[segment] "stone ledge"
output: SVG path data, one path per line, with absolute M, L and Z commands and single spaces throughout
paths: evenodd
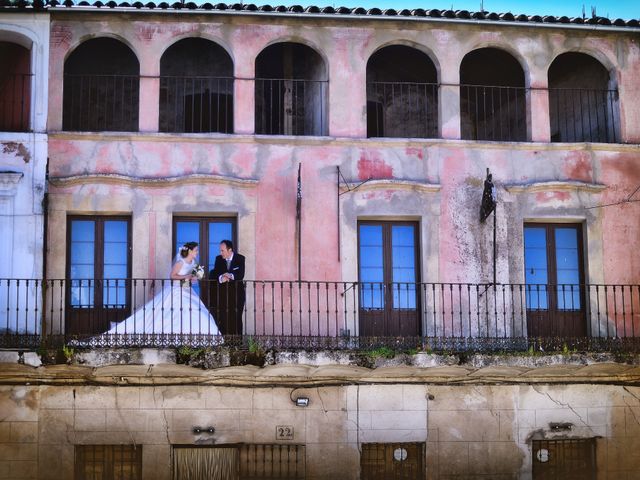
M 640 385 L 640 366 L 612 363 L 604 363 L 590 366 L 568 365 L 556 365 L 536 368 L 512 367 L 492 367 L 451 366 L 427 367 L 401 366 L 371 369 L 356 366 L 334 365 L 319 366 L 299 365 L 278 365 L 261 368 L 254 366 L 228 367 L 209 370 L 203 370 L 183 365 L 168 364 L 152 365 L 115 365 L 103 367 L 95 367 L 72 365 L 58 365 L 35 368 L 19 364 L 5 364 L 0 375 L 0 385 L 126 385 L 130 386 L 193 385 L 252 387 L 295 386 L 324 386 L 358 384 L 445 384 L 450 385 L 473 384 L 506 385 L 529 384 L 574 384 L 578 383 L 597 384 Z

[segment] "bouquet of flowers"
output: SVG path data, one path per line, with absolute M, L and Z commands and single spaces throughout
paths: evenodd
M 192 271 L 192 275 L 196 276 L 197 280 L 202 280 L 204 276 L 205 272 L 204 266 L 200 265 L 195 265 Z

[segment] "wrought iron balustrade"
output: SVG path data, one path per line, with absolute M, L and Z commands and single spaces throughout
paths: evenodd
M 568 88 L 551 88 L 549 92 L 551 138 L 552 142 L 588 142 L 619 143 L 619 122 L 617 118 L 618 104 L 618 90 L 607 90 Z
M 319 136 L 327 134 L 327 100 L 328 82 L 319 80 L 255 78 L 255 126 L 257 134 L 280 135 Z
M 136 75 L 98 75 L 64 74 L 63 101 L 63 129 L 67 131 L 125 131 L 129 132 L 138 130 L 139 104 L 139 91 L 140 77 Z
M 367 127 L 368 137 L 438 138 L 438 84 L 407 82 L 368 82 L 367 87 Z
M 461 129 L 462 139 L 475 140 L 521 142 L 527 140 L 526 116 L 527 106 L 526 97 L 527 89 L 520 87 L 471 85 L 461 84 L 460 89 Z
M 440 283 L 395 283 L 300 281 L 247 281 L 225 290 L 218 288 L 216 282 L 201 280 L 194 290 L 202 302 L 201 307 L 163 301 L 176 289 L 186 288 L 178 281 L 142 279 L 76 280 L 36 280 L 0 279 L 0 345 L 4 347 L 36 347 L 42 343 L 57 344 L 73 341 L 78 347 L 179 346 L 215 346 L 221 343 L 201 320 L 210 311 L 222 331 L 225 346 L 246 346 L 250 337 L 266 347 L 282 348 L 329 349 L 375 348 L 384 345 L 406 348 L 443 349 L 449 350 L 526 349 L 534 345 L 577 348 L 585 350 L 621 349 L 640 350 L 640 285 L 551 285 Z M 241 313 L 243 333 L 230 333 L 232 315 Z M 145 319 L 143 327 L 134 328 L 124 320 L 134 312 Z M 399 322 L 415 322 L 415 332 L 399 335 Z M 236 311 L 239 303 L 230 300 L 239 294 L 241 288 L 247 298 L 240 313 Z M 119 324 L 119 333 L 105 333 Z M 166 323 L 167 315 L 177 321 Z
M 176 133 L 201 133 L 210 132 L 233 133 L 233 101 L 234 79 L 226 77 L 194 76 L 161 76 L 160 81 L 160 131 Z
M 6 73 L 0 75 L 0 131 L 11 131 L 22 132 L 30 130 L 31 88 L 32 74 L 22 74 Z

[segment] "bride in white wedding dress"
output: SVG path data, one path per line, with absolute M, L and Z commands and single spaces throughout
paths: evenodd
M 188 336 L 207 336 L 206 344 L 222 344 L 223 340 L 218 328 L 214 319 L 200 299 L 197 292 L 193 289 L 192 284 L 198 282 L 198 277 L 194 273 L 194 269 L 197 265 L 198 246 L 197 242 L 189 242 L 182 246 L 170 273 L 170 279 L 156 295 L 143 306 L 137 309 L 132 315 L 103 334 L 106 335 L 127 334 L 138 335 L 157 334 L 183 337 Z

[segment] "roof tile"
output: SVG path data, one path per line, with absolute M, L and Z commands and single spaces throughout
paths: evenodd
M 446 10 L 417 8 L 412 10 L 406 9 L 397 10 L 392 8 L 383 10 L 374 7 L 367 10 L 362 7 L 349 8 L 343 6 L 336 8 L 329 6 L 321 7 L 313 5 L 305 8 L 300 5 L 287 6 L 283 5 L 274 6 L 237 3 L 232 4 L 220 3 L 214 4 L 207 2 L 199 4 L 192 0 L 185 3 L 185 0 L 170 3 L 166 1 L 141 3 L 145 0 L 111 0 L 104 2 L 100 0 L 0 0 L 0 10 L 10 10 L 14 11 L 27 10 L 64 9 L 80 6 L 86 9 L 90 7 L 99 8 L 107 7 L 111 9 L 118 8 L 130 8 L 151 10 L 158 8 L 166 10 L 171 9 L 177 11 L 182 9 L 206 11 L 223 11 L 228 10 L 254 12 L 307 13 L 332 15 L 336 14 L 345 15 L 363 15 L 393 17 L 424 17 L 448 19 L 477 20 L 532 23 L 590 25 L 638 28 L 640 24 L 638 19 L 625 20 L 620 18 L 613 20 L 608 18 L 595 16 L 588 18 L 545 15 L 515 15 L 511 12 L 499 13 L 482 11 L 470 12 L 466 10 Z

